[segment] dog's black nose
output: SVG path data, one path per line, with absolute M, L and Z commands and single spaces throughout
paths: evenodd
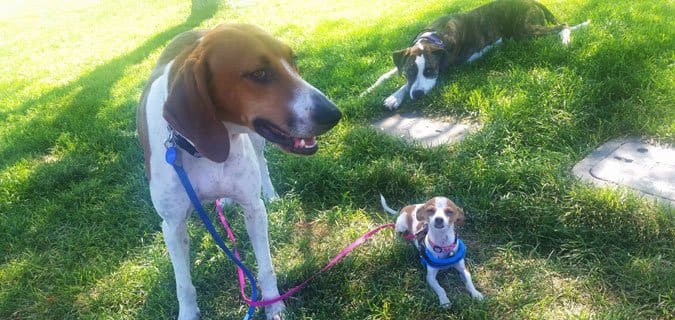
M 413 99 L 417 99 L 421 98 L 424 94 L 424 91 L 422 90 L 414 90 L 412 93 L 412 95 Z
M 439 217 L 436 217 L 434 220 L 435 225 L 437 226 L 441 226 L 445 223 L 444 222 L 443 218 Z
M 321 127 L 326 130 L 330 129 L 338 123 L 341 118 L 341 113 L 335 104 L 329 100 L 324 96 L 319 94 L 315 94 L 311 97 L 313 105 L 312 119 L 315 124 Z

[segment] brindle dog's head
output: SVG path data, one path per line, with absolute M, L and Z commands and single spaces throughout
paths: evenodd
M 447 68 L 448 64 L 448 52 L 437 44 L 424 39 L 420 39 L 413 44 L 413 46 L 397 51 L 393 53 L 393 60 L 399 72 L 404 74 L 406 78 L 410 99 L 418 99 L 425 95 L 435 86 L 440 72 Z

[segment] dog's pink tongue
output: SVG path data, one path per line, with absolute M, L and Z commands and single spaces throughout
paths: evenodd
M 298 149 L 305 148 L 311 148 L 315 146 L 316 144 L 316 140 L 315 136 L 310 138 L 294 138 L 294 148 Z

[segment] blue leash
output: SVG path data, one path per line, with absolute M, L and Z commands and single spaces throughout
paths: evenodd
M 174 145 L 168 145 L 166 151 L 165 158 L 166 162 L 172 165 L 176 172 L 186 192 L 205 227 L 216 243 L 235 264 L 240 268 L 241 268 L 251 284 L 251 299 L 255 302 L 257 299 L 257 290 L 255 278 L 246 266 L 228 249 L 223 240 L 217 232 L 211 220 L 206 213 L 201 204 L 192 186 L 186 173 L 180 163 L 178 156 L 178 151 Z M 250 320 L 255 311 L 255 306 L 250 306 L 244 319 L 245 320 Z

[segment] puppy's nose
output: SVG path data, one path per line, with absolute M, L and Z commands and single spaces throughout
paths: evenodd
M 443 218 L 439 217 L 436 217 L 434 220 L 435 225 L 437 226 L 441 226 L 445 223 L 444 222 Z
M 318 126 L 327 131 L 338 123 L 341 118 L 341 112 L 334 103 L 329 100 L 324 96 L 319 94 L 314 94 L 311 99 L 313 104 L 312 121 Z
M 421 98 L 424 94 L 424 91 L 422 90 L 414 90 L 412 93 L 412 95 L 413 99 L 417 99 Z

